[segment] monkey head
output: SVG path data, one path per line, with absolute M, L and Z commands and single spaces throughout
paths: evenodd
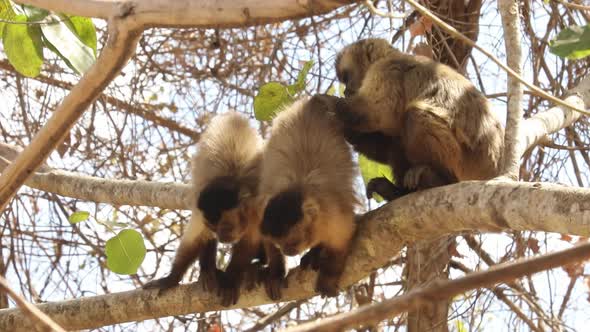
M 317 237 L 318 233 L 316 230 L 319 210 L 318 202 L 312 197 L 306 197 L 301 189 L 288 189 L 272 197 L 267 204 L 262 218 L 261 231 L 262 235 L 266 237 L 280 249 L 284 255 L 291 256 L 295 256 L 316 245 L 318 241 Z
M 249 203 L 251 194 L 247 189 L 240 185 L 240 181 L 236 178 L 231 176 L 221 176 L 216 178 L 203 188 L 199 196 L 197 203 L 197 207 L 203 214 L 206 226 L 213 232 L 217 234 L 219 241 L 223 243 L 235 243 L 244 235 L 249 225 L 252 214 L 252 208 Z
M 360 87 L 367 71 L 370 65 L 381 59 L 395 50 L 386 40 L 374 38 L 360 40 L 347 46 L 339 52 L 336 58 L 336 73 L 338 78 L 341 83 L 346 85 L 345 93 L 346 98 L 356 93 Z

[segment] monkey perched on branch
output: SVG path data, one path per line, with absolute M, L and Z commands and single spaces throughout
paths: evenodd
M 200 265 L 200 279 L 205 289 L 212 290 L 216 288 L 222 299 L 222 304 L 226 306 L 237 302 L 241 284 L 246 278 L 251 288 L 260 277 L 264 282 L 268 295 L 274 300 L 279 298 L 286 270 L 284 258 L 278 249 L 262 239 L 260 232 L 261 208 L 258 196 L 258 188 L 260 180 L 260 166 L 263 148 L 263 141 L 254 128 L 249 125 L 248 119 L 234 112 L 216 116 L 212 120 L 197 146 L 198 150 L 192 161 L 192 181 L 196 197 L 189 226 L 185 230 L 168 276 L 148 283 L 143 287 L 164 289 L 177 285 L 188 268 L 198 256 Z M 216 263 L 217 242 L 233 243 L 231 259 L 225 272 L 217 270 Z M 259 272 L 261 265 L 268 262 L 268 267 Z M 253 259 L 260 259 L 262 263 L 252 264 Z
M 353 181 L 355 174 L 351 151 L 342 135 L 339 123 L 324 110 L 330 105 L 316 98 L 309 99 L 305 98 L 297 101 L 278 114 L 273 121 L 271 136 L 267 143 L 262 163 L 260 193 L 269 199 L 264 211 L 261 229 L 263 235 L 279 246 L 282 252 L 289 256 L 300 254 L 306 250 L 311 249 L 301 260 L 301 266 L 305 268 L 310 267 L 319 271 L 315 289 L 324 296 L 335 296 L 338 292 L 338 283 L 342 274 L 356 228 L 354 210 L 358 203 L 354 190 Z
M 394 49 L 387 41 L 380 39 L 364 39 L 346 47 L 337 55 L 336 68 L 338 79 L 346 85 L 345 98 L 322 96 L 317 97 L 335 104 L 336 114 L 346 129 L 346 137 L 356 150 L 379 162 L 389 163 L 401 187 L 394 185 L 385 178 L 373 179 L 367 186 L 368 197 L 374 192 L 390 200 L 410 190 L 424 189 L 465 180 L 478 180 L 494 178 L 500 170 L 503 148 L 504 131 L 497 117 L 492 113 L 488 100 L 463 76 L 448 66 L 424 57 L 405 54 Z

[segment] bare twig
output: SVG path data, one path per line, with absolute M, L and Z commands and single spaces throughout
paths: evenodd
M 403 19 L 407 17 L 409 13 L 401 13 L 385 12 L 381 11 L 377 8 L 376 8 L 371 0 L 365 0 L 364 3 L 373 14 L 383 17 L 387 18 L 398 19 Z
M 0 288 L 3 292 L 7 293 L 28 316 L 31 319 L 37 323 L 36 326 L 38 330 L 40 329 L 43 331 L 50 331 L 65 332 L 65 330 L 56 323 L 48 316 L 41 311 L 35 306 L 31 304 L 14 291 L 8 286 L 8 283 L 4 277 L 0 276 Z
M 568 249 L 510 263 L 497 265 L 485 271 L 475 272 L 464 277 L 449 281 L 441 282 L 435 282 L 425 287 L 417 289 L 401 296 L 375 304 L 364 306 L 350 312 L 336 315 L 317 321 L 300 325 L 294 328 L 285 330 L 291 332 L 316 331 L 327 331 L 342 330 L 356 326 L 369 324 L 393 317 L 402 313 L 416 309 L 438 300 L 449 298 L 470 290 L 510 281 L 538 272 L 585 260 L 590 258 L 590 243 L 585 243 Z

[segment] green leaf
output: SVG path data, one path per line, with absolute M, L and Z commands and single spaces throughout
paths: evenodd
M 455 323 L 457 330 L 457 332 L 467 332 L 464 322 L 456 318 Z
M 3 43 L 4 49 L 9 61 L 16 70 L 24 76 L 33 77 L 39 75 L 43 61 L 43 50 L 41 36 L 40 26 L 23 24 L 8 24 L 4 26 L 3 37 Z M 12 19 L 16 22 L 23 23 L 27 21 L 26 15 L 18 15 Z
M 366 186 L 372 178 L 385 177 L 394 183 L 394 178 L 390 166 L 373 161 L 361 154 L 359 154 L 358 164 L 360 169 L 361 175 Z M 374 193 L 374 199 L 378 202 L 382 201 L 382 197 Z
M 75 211 L 68 219 L 68 220 L 70 223 L 71 224 L 76 224 L 85 221 L 89 218 L 89 212 L 85 211 Z
M 11 3 L 7 0 L 0 0 L 0 18 L 1 20 L 12 21 L 16 15 L 12 7 Z M 2 39 L 3 31 L 5 24 L 4 22 L 0 22 L 0 40 Z
M 45 19 L 46 16 L 49 15 L 49 11 L 48 11 L 44 9 L 28 5 L 23 5 L 21 8 L 23 9 L 24 13 L 27 17 L 27 21 L 30 22 L 39 22 Z
M 583 27 L 574 25 L 566 28 L 559 33 L 554 40 L 550 41 L 550 52 L 563 58 L 574 59 L 580 59 L 590 55 L 590 24 Z
M 57 54 L 74 70 L 81 75 L 92 66 L 96 59 L 95 53 L 93 49 L 83 43 L 71 29 L 67 26 L 65 17 L 52 14 L 48 16 L 49 24 L 42 24 L 41 28 L 43 35 L 47 41 L 53 47 L 49 47 Z
M 139 267 L 145 258 L 146 250 L 143 239 L 140 233 L 134 230 L 128 229 L 121 231 L 114 237 L 107 241 L 105 250 L 107 258 L 107 267 L 112 271 L 119 274 L 127 275 L 136 273 Z
M 276 82 L 270 82 L 261 86 L 259 92 L 254 98 L 254 111 L 256 119 L 263 121 L 271 120 L 281 107 L 292 102 L 293 98 L 289 92 L 287 87 L 280 83 Z
M 291 85 L 288 86 L 288 91 L 293 95 L 297 94 L 305 89 L 305 81 L 308 74 L 314 63 L 314 61 L 312 60 L 308 60 L 304 65 L 302 69 L 298 74 L 298 76 L 295 84 Z
M 71 24 L 70 28 L 72 28 L 74 32 L 81 41 L 85 45 L 89 47 L 93 50 L 95 57 L 97 50 L 97 41 L 96 30 L 91 19 L 86 17 L 74 16 L 69 16 L 68 18 Z

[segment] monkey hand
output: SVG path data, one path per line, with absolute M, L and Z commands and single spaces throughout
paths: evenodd
M 320 272 L 317 278 L 315 287 L 315 291 L 319 293 L 323 297 L 333 297 L 338 295 L 339 291 L 338 284 L 339 278 L 334 276 L 329 275 Z
M 242 283 L 244 277 L 243 273 L 239 272 L 228 273 L 227 271 L 219 271 L 218 278 L 217 283 L 218 281 L 217 295 L 221 298 L 221 302 L 222 306 L 227 307 L 236 304 L 239 298 L 240 287 Z
M 421 190 L 435 187 L 442 186 L 449 183 L 449 181 L 445 180 L 444 177 L 439 174 L 433 169 L 427 165 L 420 165 L 409 169 L 406 173 L 403 180 L 404 187 L 413 190 Z
M 312 248 L 301 258 L 300 265 L 301 269 L 307 269 L 311 268 L 312 270 L 317 271 L 320 267 L 321 246 L 317 246 Z
M 385 177 L 372 178 L 367 185 L 366 190 L 366 198 L 371 199 L 375 193 L 379 195 L 388 201 L 392 201 L 409 193 L 411 191 L 401 187 L 394 184 L 388 179 Z
M 259 270 L 259 280 L 264 284 L 265 290 L 267 294 L 271 300 L 276 301 L 281 298 L 282 288 L 288 287 L 287 279 L 285 276 L 285 268 L 275 268 L 267 267 Z
M 168 275 L 168 276 L 158 279 L 153 280 L 147 283 L 142 286 L 143 289 L 158 289 L 158 295 L 162 294 L 162 293 L 171 288 L 178 285 L 180 281 L 180 278 L 176 277 L 173 275 Z
M 201 284 L 204 291 L 214 291 L 218 286 L 218 284 L 219 274 L 223 272 L 219 270 L 215 267 L 211 268 L 204 268 L 202 265 L 198 279 Z

